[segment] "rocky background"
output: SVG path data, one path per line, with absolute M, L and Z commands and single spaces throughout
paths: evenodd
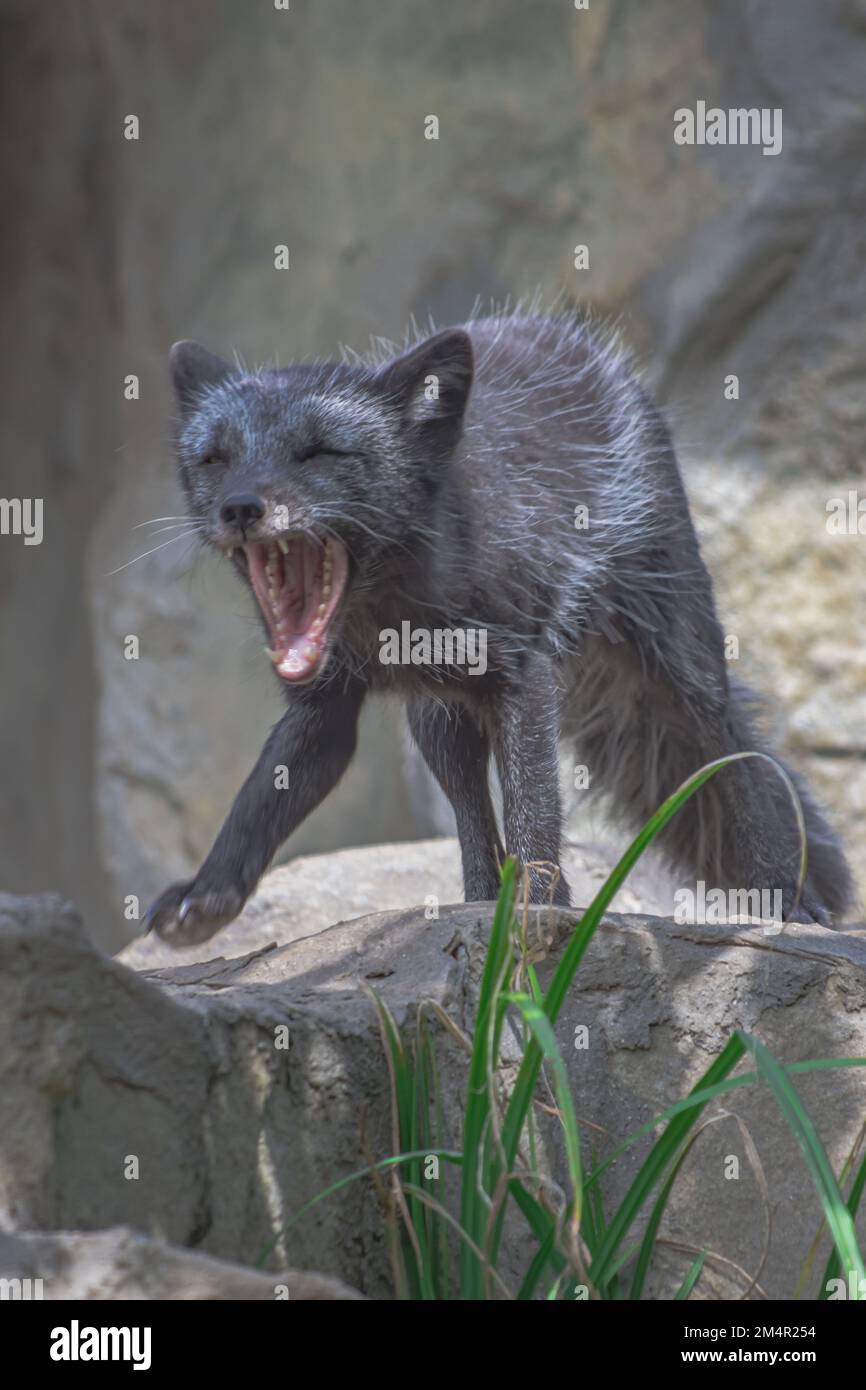
M 182 541 L 116 572 L 148 545 L 145 520 L 179 512 L 167 442 L 166 350 L 180 336 L 259 362 L 365 346 L 370 333 L 398 335 L 412 312 L 446 321 L 465 316 L 476 298 L 562 293 L 618 316 L 671 413 L 727 628 L 740 638 L 740 672 L 773 697 L 779 737 L 831 806 L 866 890 L 866 538 L 828 535 L 826 500 L 862 485 L 866 355 L 865 4 L 851 0 L 593 0 L 585 12 L 565 0 L 400 0 L 292 0 L 289 11 L 228 0 L 70 0 L 62 7 L 3 0 L 3 304 L 3 495 L 45 498 L 45 540 L 39 548 L 0 538 L 0 638 L 3 660 L 1 885 L 17 893 L 53 888 L 76 900 L 101 944 L 116 948 L 136 930 L 122 915 L 125 895 L 149 896 L 200 859 L 280 707 L 250 612 L 219 566 Z M 370 712 L 360 755 L 345 783 L 294 840 L 289 853 L 419 837 L 437 820 L 422 789 L 407 777 L 397 711 Z M 783 108 L 784 152 L 674 145 L 673 111 L 703 101 Z M 274 245 L 290 246 L 291 270 L 273 269 Z M 574 269 L 575 244 L 590 246 L 590 269 Z M 139 636 L 141 659 L 123 659 L 126 635 Z M 140 117 L 140 139 L 123 139 L 126 115 Z M 739 375 L 739 400 L 724 399 L 726 374 Z M 428 114 L 440 117 L 439 141 L 423 138 Z M 127 374 L 140 378 L 140 399 L 124 399 Z

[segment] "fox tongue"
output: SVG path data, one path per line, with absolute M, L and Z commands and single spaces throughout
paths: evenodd
M 321 663 L 327 647 L 329 624 L 346 582 L 349 566 L 341 545 L 328 541 L 320 545 L 301 537 L 287 538 L 277 542 L 252 543 L 246 547 L 250 580 L 268 627 L 272 646 L 267 650 L 278 674 L 286 681 L 302 681 L 314 673 Z
M 311 546 L 294 544 L 282 558 L 283 602 L 283 611 L 289 630 L 295 633 L 303 633 L 309 625 L 310 598 L 315 596 L 316 558 Z
M 247 551 L 251 578 L 258 601 L 266 617 L 274 639 L 280 641 L 292 634 L 303 635 L 311 624 L 318 604 L 319 580 L 317 555 L 314 546 L 296 542 L 283 552 L 274 545 L 259 544 L 250 546 Z
M 274 665 L 280 675 L 298 680 L 315 669 L 320 661 L 324 636 L 320 630 L 313 631 L 313 621 L 316 616 L 320 591 L 318 572 L 319 559 L 315 547 L 302 542 L 289 545 L 288 555 L 282 556 L 282 589 L 279 601 L 281 624 L 278 629 L 277 649 L 274 653 Z
M 278 651 L 274 655 L 274 663 L 278 674 L 295 679 L 302 678 L 314 670 L 321 659 L 324 636 L 322 629 L 312 630 L 319 600 L 319 557 L 311 544 L 292 545 L 288 554 L 283 557 L 284 612 L 288 616 L 279 635 Z

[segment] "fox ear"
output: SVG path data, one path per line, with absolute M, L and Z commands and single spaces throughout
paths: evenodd
M 423 427 L 427 425 L 447 427 L 456 432 L 459 428 L 468 399 L 474 372 L 472 345 L 468 334 L 463 329 L 447 329 L 425 340 L 406 353 L 386 364 L 381 373 L 382 384 L 391 398 L 399 407 L 407 424 Z
M 182 408 L 187 408 L 202 388 L 216 384 L 232 372 L 231 366 L 221 358 L 211 353 L 198 343 L 190 340 L 183 340 L 174 344 L 169 353 L 170 374 L 178 400 Z

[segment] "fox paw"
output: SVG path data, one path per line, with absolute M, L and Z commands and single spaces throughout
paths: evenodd
M 816 924 L 826 928 L 833 928 L 833 923 L 831 915 L 807 882 L 804 887 L 796 907 L 790 905 L 785 912 L 785 920 L 795 923 L 808 925 Z
M 172 885 L 161 894 L 150 907 L 145 918 L 145 930 L 154 932 L 170 945 L 178 947 L 196 944 L 207 940 L 236 917 L 244 906 L 245 896 L 235 885 L 209 886 L 192 881 Z

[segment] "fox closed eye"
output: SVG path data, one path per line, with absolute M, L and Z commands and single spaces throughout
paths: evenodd
M 323 457 L 352 457 L 354 451 L 339 449 L 332 446 L 321 444 L 317 444 L 301 450 L 296 456 L 296 462 L 305 462 L 314 458 Z

